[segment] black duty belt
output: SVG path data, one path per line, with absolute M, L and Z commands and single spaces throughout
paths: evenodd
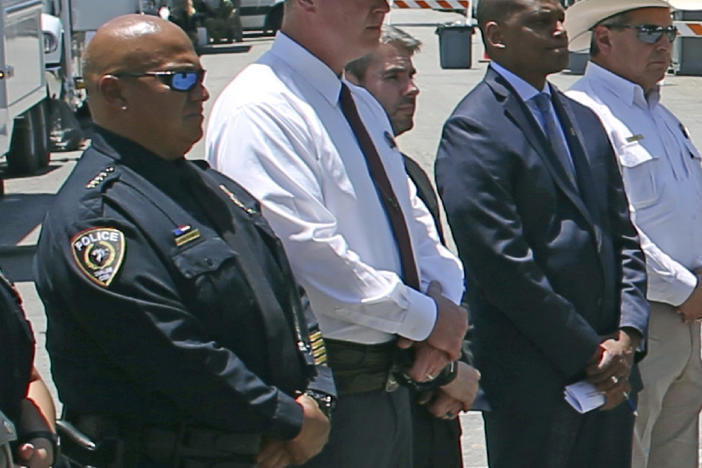
M 255 463 L 255 458 L 260 449 L 261 436 L 257 434 L 236 434 L 202 428 L 195 428 L 186 426 L 180 430 L 172 430 L 163 428 L 149 427 L 142 430 L 142 442 L 143 450 L 150 460 L 160 463 L 165 463 L 173 461 L 174 457 L 181 459 L 180 466 L 189 466 L 188 462 L 196 463 L 192 466 L 211 466 L 214 460 L 218 461 L 213 465 L 220 466 L 228 466 L 227 462 L 232 465 L 246 463 Z
M 331 339 L 325 337 L 325 342 L 329 365 L 332 369 L 337 388 L 338 394 L 343 395 L 373 391 L 394 391 L 398 386 L 392 374 L 392 369 L 397 348 L 394 340 L 386 343 L 369 345 Z
M 93 465 L 98 467 L 129 466 L 138 464 L 138 460 L 146 460 L 166 466 L 176 466 L 184 468 L 233 468 L 256 467 L 255 458 L 260 451 L 261 434 L 240 434 L 183 424 L 176 428 L 145 425 L 119 420 L 105 415 L 89 414 L 72 414 L 68 425 L 61 421 L 60 428 L 63 446 L 68 445 L 64 451 L 72 459 L 84 465 Z

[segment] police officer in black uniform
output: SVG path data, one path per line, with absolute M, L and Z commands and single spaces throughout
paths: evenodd
M 201 164 L 184 160 L 183 156 L 202 135 L 203 103 L 209 96 L 202 83 L 205 71 L 182 29 L 157 17 L 129 15 L 111 20 L 98 31 L 86 50 L 84 65 L 90 108 L 97 127 L 92 143 L 66 181 L 44 223 L 37 254 L 38 288 L 48 314 L 47 346 L 52 358 L 53 373 L 70 427 L 91 440 L 71 453 L 83 463 L 96 466 L 233 467 L 279 467 L 301 463 L 320 451 L 327 438 L 334 391 L 322 341 L 305 300 L 293 278 L 281 245 L 261 216 L 257 202 L 233 181 Z
M 48 468 L 57 454 L 56 445 L 57 439 L 54 429 L 55 410 L 47 388 L 33 365 L 35 345 L 32 329 L 23 312 L 19 295 L 8 279 L 0 271 L 0 441 L 12 441 L 11 446 L 0 446 L 0 466 L 14 466 L 12 462 L 31 468 Z

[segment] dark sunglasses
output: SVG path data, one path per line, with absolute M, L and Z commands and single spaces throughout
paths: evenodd
M 648 44 L 655 44 L 664 34 L 670 42 L 673 42 L 678 32 L 678 31 L 675 25 L 664 26 L 649 24 L 638 25 L 626 24 L 606 24 L 602 26 L 615 29 L 619 28 L 621 29 L 626 28 L 635 30 L 637 38 L 641 41 Z
M 124 72 L 110 73 L 116 77 L 135 77 L 152 76 L 157 78 L 171 89 L 175 91 L 183 92 L 187 92 L 193 89 L 194 87 L 203 82 L 206 71 L 203 68 L 199 70 L 181 70 L 163 71 L 141 72 Z

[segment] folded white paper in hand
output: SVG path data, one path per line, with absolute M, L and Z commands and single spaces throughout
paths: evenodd
M 564 393 L 565 399 L 574 409 L 580 413 L 586 413 L 600 407 L 605 404 L 606 400 L 604 394 L 600 392 L 591 384 L 584 380 L 564 387 Z

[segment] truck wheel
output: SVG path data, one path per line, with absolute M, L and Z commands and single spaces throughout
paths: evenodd
M 83 131 L 76 115 L 67 103 L 58 99 L 49 99 L 46 106 L 47 112 L 47 125 L 49 137 L 49 151 L 70 151 L 79 149 L 81 145 L 83 137 Z
M 29 174 L 34 173 L 47 166 L 49 162 L 48 137 L 46 107 L 44 100 L 30 109 L 20 118 L 16 120 L 11 140 L 10 149 L 7 155 L 8 171 L 17 174 Z

